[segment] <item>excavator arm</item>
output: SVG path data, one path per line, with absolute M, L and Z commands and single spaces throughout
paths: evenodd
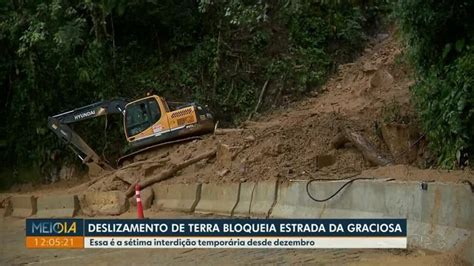
M 124 113 L 125 108 L 127 101 L 120 99 L 114 99 L 116 100 L 102 101 L 49 117 L 48 118 L 48 127 L 73 150 L 83 163 L 92 163 L 97 165 L 101 168 L 107 170 L 113 169 L 114 168 L 104 161 L 69 125 L 78 122 L 110 114 Z

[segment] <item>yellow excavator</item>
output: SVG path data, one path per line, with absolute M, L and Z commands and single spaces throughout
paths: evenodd
M 131 102 L 121 99 L 117 99 L 99 102 L 55 115 L 48 118 L 48 127 L 74 151 L 83 163 L 96 165 L 105 170 L 110 170 L 114 168 L 100 157 L 69 125 L 81 121 L 110 114 L 123 114 L 123 125 L 125 136 L 133 151 L 117 160 L 117 167 L 124 161 L 131 158 L 135 155 L 144 151 L 171 144 L 199 138 L 200 135 L 212 132 L 214 128 L 214 117 L 206 107 L 195 103 L 189 103 L 179 106 L 172 110 L 164 98 L 156 95 L 152 95 Z

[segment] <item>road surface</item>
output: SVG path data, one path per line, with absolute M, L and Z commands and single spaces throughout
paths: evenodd
M 380 250 L 302 249 L 137 249 L 93 249 L 70 250 L 56 249 L 38 250 L 25 248 L 25 220 L 16 218 L 6 217 L 0 219 L 0 265 L 126 265 L 176 265 L 189 265 L 204 264 L 208 265 L 255 264 L 290 264 L 333 265 L 380 265 L 383 261 L 383 265 L 463 265 L 462 261 L 458 260 L 454 255 L 436 253 L 420 250 Z M 147 212 L 146 216 L 154 218 L 189 218 L 193 216 L 176 213 L 159 213 Z M 133 218 L 135 213 L 126 213 L 119 218 Z

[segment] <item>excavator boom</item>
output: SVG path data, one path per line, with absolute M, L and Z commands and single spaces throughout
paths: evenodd
M 116 100 L 104 101 L 99 102 L 49 117 L 48 118 L 48 127 L 73 150 L 83 163 L 94 163 L 103 169 L 110 170 L 114 168 L 104 161 L 69 125 L 78 122 L 110 114 L 123 114 L 127 102 L 122 99 L 114 99 Z

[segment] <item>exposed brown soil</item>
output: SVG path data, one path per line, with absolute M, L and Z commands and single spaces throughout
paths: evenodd
M 256 121 L 245 123 L 240 127 L 244 130 L 220 135 L 207 136 L 202 140 L 170 147 L 140 155 L 135 160 L 148 160 L 169 158 L 169 163 L 178 163 L 223 144 L 228 155 L 222 154 L 216 159 L 200 162 L 181 171 L 178 176 L 164 182 L 172 183 L 177 182 L 242 182 L 278 178 L 282 180 L 318 178 L 340 178 L 356 175 L 407 180 L 417 180 L 457 182 L 466 179 L 473 179 L 474 173 L 470 170 L 458 171 L 422 170 L 415 166 L 424 163 L 424 139 L 417 145 L 411 145 L 421 135 L 416 130 L 416 125 L 406 124 L 399 126 L 385 123 L 388 107 L 395 104 L 397 117 L 407 117 L 413 112 L 409 89 L 414 80 L 409 76 L 410 70 L 403 63 L 396 63 L 402 52 L 398 42 L 391 36 L 383 40 L 374 40 L 365 50 L 364 54 L 353 63 L 340 66 L 338 72 L 317 92 L 313 92 L 313 97 L 290 104 L 287 108 L 279 109 L 261 116 Z M 411 162 L 412 166 L 407 164 L 375 167 L 365 160 L 360 151 L 350 145 L 337 150 L 330 143 L 343 127 L 362 133 L 382 153 L 392 158 L 394 164 Z M 119 170 L 100 180 L 88 188 L 94 190 L 125 190 L 129 183 L 156 175 L 168 166 L 166 164 L 150 168 L 137 167 Z
M 313 92 L 312 97 L 292 103 L 287 106 L 259 116 L 255 121 L 247 122 L 240 125 L 243 130 L 219 135 L 209 135 L 200 140 L 166 147 L 136 156 L 134 166 L 130 165 L 104 175 L 87 183 L 67 190 L 69 191 L 96 190 L 100 191 L 119 190 L 125 191 L 129 186 L 137 181 L 157 175 L 172 163 L 176 164 L 222 145 L 224 153 L 218 153 L 217 158 L 199 162 L 182 170 L 174 177 L 163 182 L 171 183 L 196 182 L 208 183 L 243 182 L 277 178 L 281 180 L 320 178 L 341 178 L 355 175 L 406 180 L 418 180 L 452 182 L 459 182 L 466 179 L 474 182 L 474 172 L 468 169 L 455 171 L 425 170 L 417 168 L 424 165 L 427 157 L 425 141 L 415 124 L 406 121 L 394 123 L 386 123 L 394 115 L 399 118 L 410 117 L 413 113 L 409 88 L 413 81 L 410 75 L 411 71 L 405 64 L 398 62 L 402 53 L 399 43 L 390 35 L 383 40 L 374 39 L 355 62 L 342 65 L 325 86 Z M 385 155 L 393 161 L 393 165 L 378 167 L 370 164 L 354 146 L 349 144 L 337 149 L 331 143 L 334 138 L 343 128 L 348 128 L 365 136 L 381 154 Z M 390 106 L 397 106 L 390 114 Z

